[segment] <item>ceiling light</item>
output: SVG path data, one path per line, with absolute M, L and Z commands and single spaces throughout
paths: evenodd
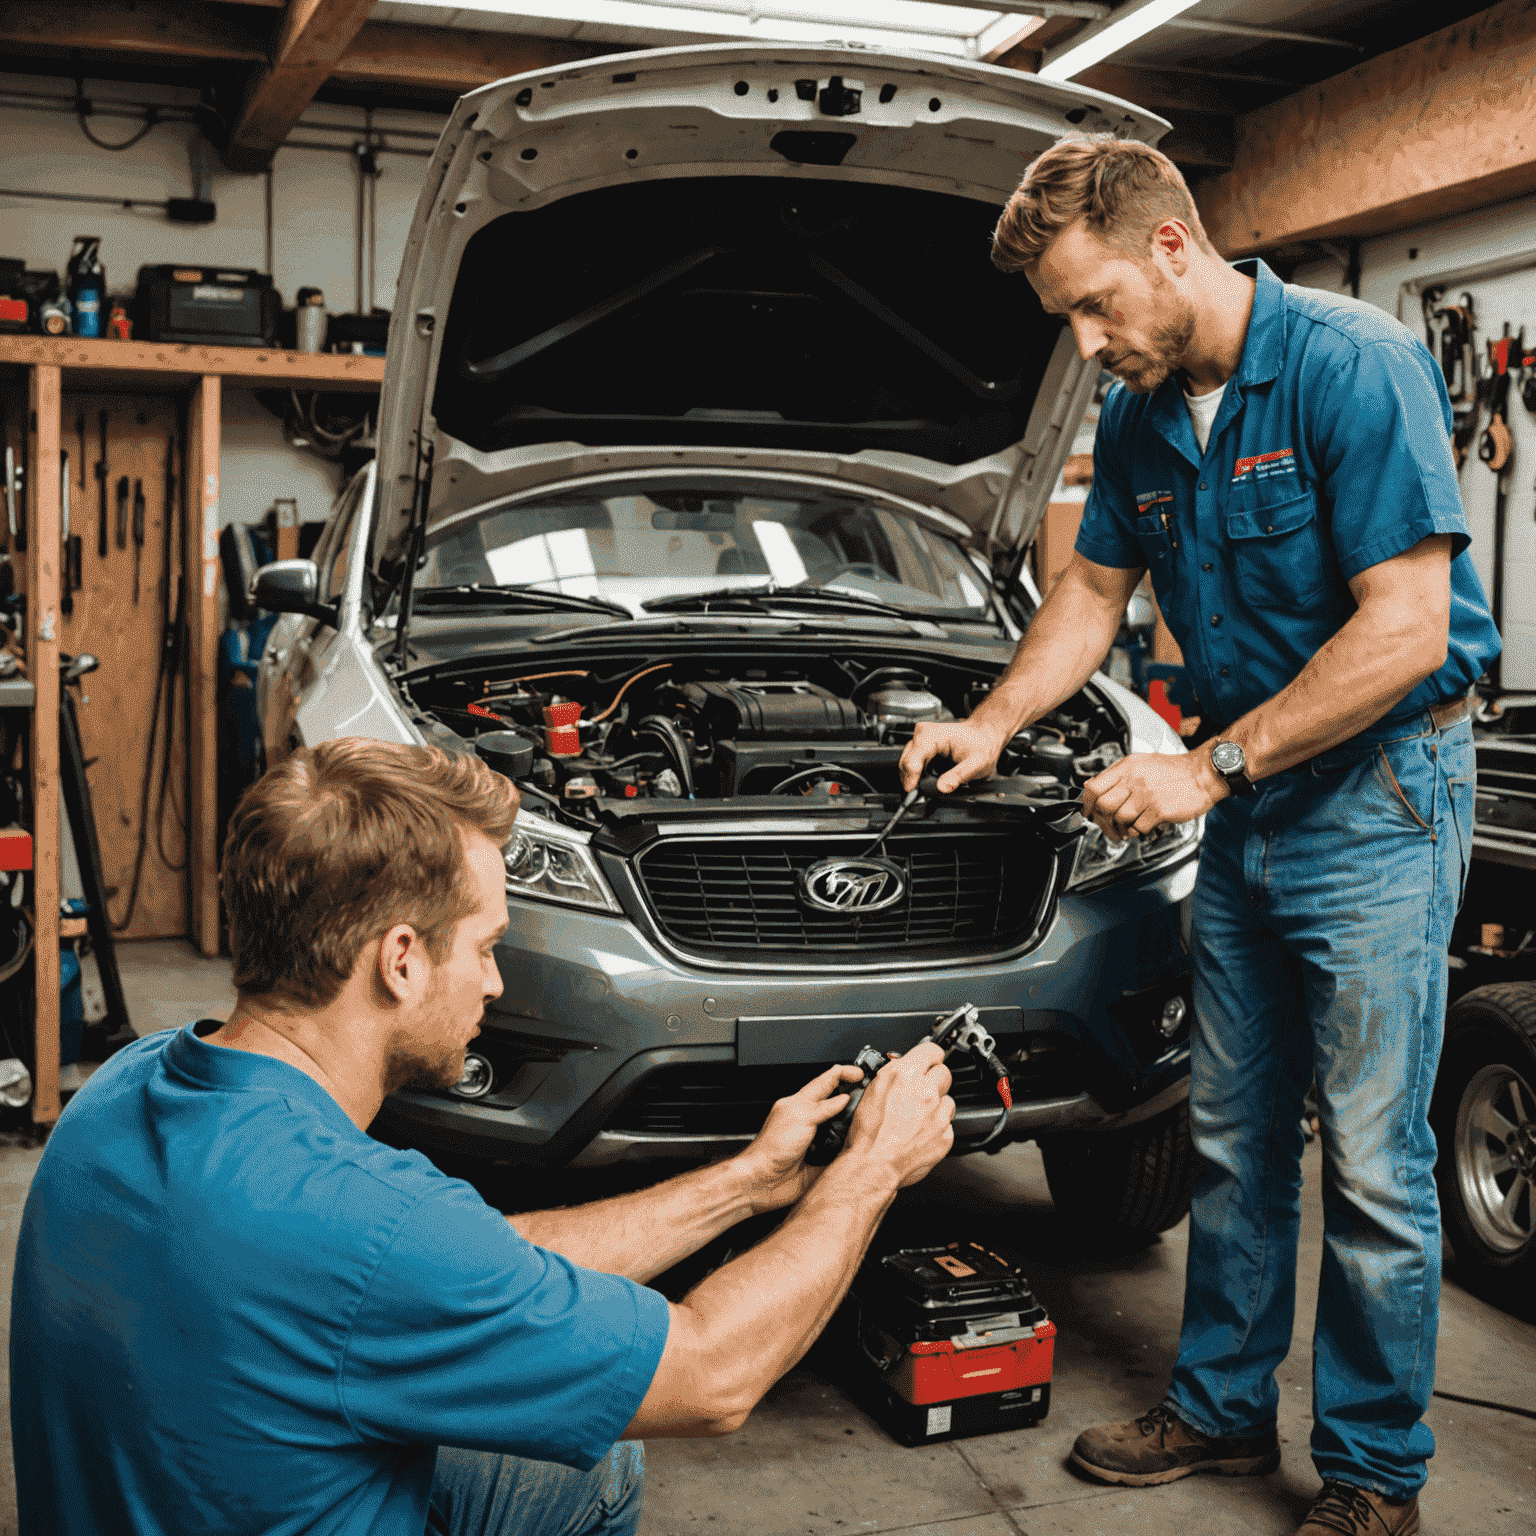
M 1046 53 L 1038 73 L 1041 78 L 1062 81 L 1068 80 L 1192 7 L 1197 0 L 1131 0 L 1102 21 L 1094 23 L 1064 43 Z

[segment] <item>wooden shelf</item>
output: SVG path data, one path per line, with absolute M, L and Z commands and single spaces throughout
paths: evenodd
M 0 367 L 49 366 L 70 371 L 72 386 L 92 382 L 103 385 L 191 386 L 203 377 L 218 376 L 231 383 L 258 386 L 307 384 L 333 391 L 373 392 L 382 385 L 384 359 L 350 354 L 310 354 L 272 349 L 24 335 L 0 335 Z

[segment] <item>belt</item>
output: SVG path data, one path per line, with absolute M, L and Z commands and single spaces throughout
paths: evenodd
M 1442 730 L 1469 717 L 1472 712 L 1475 696 L 1474 692 L 1469 690 L 1467 694 L 1459 698 L 1431 707 L 1429 712 L 1433 724 L 1437 730 Z

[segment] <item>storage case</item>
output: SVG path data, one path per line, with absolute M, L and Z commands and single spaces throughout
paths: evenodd
M 137 336 L 152 341 L 263 347 L 273 345 L 281 303 L 269 275 L 250 270 L 166 264 L 140 268 L 133 315 Z
M 893 1436 L 908 1446 L 1031 1426 L 1045 1417 L 1049 1409 L 1055 1330 L 1016 1262 L 983 1244 L 963 1240 L 940 1246 L 903 1249 L 866 1262 L 852 1287 L 849 1312 L 854 1345 L 848 1366 L 854 1395 Z

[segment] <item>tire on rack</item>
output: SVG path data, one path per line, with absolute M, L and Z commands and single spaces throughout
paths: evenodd
M 1466 1279 L 1498 1292 L 1536 1282 L 1536 982 L 1491 984 L 1470 991 L 1451 1006 L 1430 1115 L 1439 1153 L 1435 1170 L 1445 1230 Z
M 1119 1131 L 1100 1133 L 1067 1133 L 1039 1140 L 1052 1200 L 1063 1219 L 1083 1237 L 1113 1245 L 1139 1244 L 1176 1225 L 1188 1212 L 1199 1162 L 1190 1135 L 1187 1099 L 1145 1121 Z

